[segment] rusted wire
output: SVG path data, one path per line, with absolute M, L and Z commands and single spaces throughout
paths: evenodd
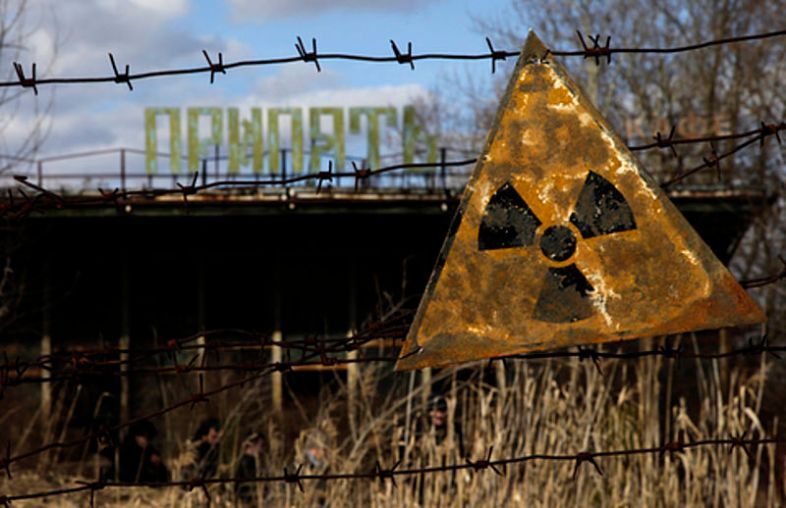
M 357 333 L 341 342 L 337 342 L 314 351 L 306 352 L 299 360 L 291 361 L 279 361 L 268 364 L 257 372 L 235 381 L 224 384 L 211 390 L 205 390 L 201 383 L 198 390 L 191 396 L 160 409 L 105 429 L 100 432 L 92 431 L 81 437 L 69 441 L 49 443 L 23 453 L 12 456 L 10 452 L 10 443 L 6 457 L 0 460 L 0 470 L 4 470 L 10 477 L 10 466 L 15 463 L 51 450 L 60 449 L 66 449 L 85 444 L 92 439 L 98 438 L 123 429 L 141 421 L 158 417 L 180 408 L 188 406 L 192 408 L 198 404 L 209 402 L 210 398 L 220 393 L 236 388 L 242 387 L 277 372 L 286 373 L 299 366 L 314 365 L 317 358 L 320 363 L 327 362 L 331 363 L 334 361 L 328 354 L 353 351 L 358 349 L 375 338 L 366 336 L 365 332 Z
M 93 495 L 96 491 L 108 488 L 121 488 L 178 487 L 190 490 L 200 487 L 210 502 L 210 496 L 207 486 L 221 484 L 264 483 L 295 484 L 301 491 L 305 491 L 304 482 L 353 481 L 379 481 L 383 483 L 387 480 L 395 483 L 395 477 L 430 475 L 449 472 L 468 471 L 476 472 L 489 471 L 502 476 L 508 467 L 531 462 L 568 462 L 574 464 L 572 476 L 575 480 L 583 463 L 591 464 L 599 475 L 604 474 L 597 459 L 628 457 L 642 455 L 685 453 L 692 449 L 716 447 L 729 447 L 729 451 L 739 448 L 748 454 L 751 447 L 784 443 L 785 439 L 775 438 L 745 439 L 744 436 L 734 435 L 724 438 L 704 439 L 687 442 L 671 441 L 657 446 L 600 451 L 581 451 L 571 454 L 556 454 L 538 453 L 492 459 L 493 448 L 489 449 L 485 457 L 475 460 L 468 456 L 461 459 L 464 461 L 421 467 L 398 468 L 400 461 L 390 468 L 383 468 L 378 460 L 372 470 L 345 472 L 328 472 L 320 474 L 302 473 L 302 465 L 291 472 L 283 467 L 283 474 L 242 478 L 202 478 L 191 480 L 156 482 L 118 482 L 108 481 L 80 482 L 81 486 L 13 495 L 0 495 L 0 505 L 24 500 L 49 498 L 85 492 Z
M 748 147 L 752 146 L 757 143 L 762 144 L 769 136 L 775 136 L 778 142 L 781 142 L 779 132 L 786 129 L 786 122 L 782 122 L 778 124 L 762 124 L 761 128 L 747 133 L 750 137 L 745 141 L 736 145 L 729 150 L 721 154 L 716 153 L 715 147 L 712 144 L 713 138 L 705 138 L 704 141 L 710 141 L 711 147 L 711 151 L 710 155 L 703 158 L 703 163 L 692 168 L 679 173 L 661 184 L 662 188 L 667 188 L 676 183 L 702 170 L 715 168 L 718 172 L 720 177 L 720 161 L 733 155 Z M 671 145 L 676 144 L 676 140 L 668 142 Z M 737 137 L 745 137 L 746 133 L 742 133 Z M 723 139 L 717 137 L 714 139 Z
M 396 363 L 398 356 L 364 356 L 356 358 L 342 358 L 328 354 L 358 349 L 359 345 L 347 343 L 345 339 L 314 339 L 293 342 L 283 341 L 265 345 L 246 343 L 218 344 L 197 344 L 180 349 L 156 348 L 133 350 L 142 354 L 124 362 L 119 360 L 96 360 L 80 352 L 58 352 L 57 357 L 49 355 L 30 362 L 9 361 L 8 356 L 0 367 L 0 395 L 5 388 L 31 383 L 48 383 L 62 381 L 79 381 L 95 376 L 127 376 L 139 374 L 183 374 L 196 372 L 231 371 L 240 373 L 262 372 L 270 368 L 271 364 L 263 360 L 226 363 L 211 365 L 196 365 L 196 361 L 200 356 L 198 352 L 186 363 L 179 363 L 172 355 L 172 365 L 152 367 L 131 367 L 121 370 L 116 367 L 148 359 L 153 355 L 187 349 L 208 352 L 237 349 L 252 350 L 269 347 L 281 347 L 287 350 L 297 350 L 304 356 L 312 354 L 312 359 L 289 362 L 290 369 L 313 366 L 332 367 L 353 364 Z M 581 346 L 574 350 L 564 350 L 507 355 L 493 358 L 489 361 L 561 359 L 577 358 L 581 360 L 591 360 L 600 370 L 600 360 L 633 360 L 651 357 L 659 357 L 671 360 L 691 359 L 714 360 L 766 354 L 779 360 L 786 351 L 786 346 L 771 346 L 765 336 L 757 340 L 750 338 L 745 346 L 722 352 L 685 351 L 683 347 L 675 348 L 664 346 L 647 350 L 625 351 L 610 351 Z M 368 334 L 364 336 L 364 344 L 377 339 L 402 339 L 407 327 L 396 328 L 397 336 L 392 337 L 388 331 L 378 334 Z M 46 375 L 35 376 L 25 374 L 37 368 L 47 371 Z M 60 369 L 52 367 L 53 358 L 57 358 L 67 366 Z
M 31 88 L 38 95 L 38 86 L 56 84 L 81 84 L 110 83 L 125 84 L 132 91 L 131 82 L 160 77 L 201 74 L 209 74 L 212 84 L 216 73 L 226 74 L 228 70 L 244 67 L 256 67 L 301 62 L 314 64 L 318 73 L 322 70 L 320 63 L 326 60 L 340 60 L 373 63 L 389 63 L 406 64 L 414 71 L 416 61 L 433 60 L 471 61 L 478 60 L 491 60 L 493 73 L 496 69 L 496 62 L 520 55 L 519 51 L 496 50 L 487 36 L 488 52 L 470 54 L 452 53 L 426 53 L 416 54 L 412 52 L 412 43 L 408 42 L 406 52 L 402 52 L 394 41 L 390 40 L 392 55 L 385 56 L 342 53 L 318 53 L 316 38 L 312 38 L 311 50 L 307 49 L 302 39 L 298 36 L 295 46 L 297 54 L 283 57 L 225 62 L 221 53 L 216 63 L 212 61 L 205 50 L 201 51 L 207 62 L 207 66 L 188 67 L 158 70 L 136 73 L 130 73 L 128 64 L 122 74 L 118 71 L 113 55 L 109 54 L 112 75 L 85 77 L 55 77 L 41 78 L 36 75 L 36 64 L 32 63 L 31 74 L 27 75 L 19 62 L 13 62 L 17 80 L 0 82 L 0 87 L 14 87 Z M 714 46 L 731 44 L 784 36 L 786 29 L 771 32 L 716 39 L 689 45 L 673 47 L 610 47 L 611 36 L 607 36 L 604 45 L 600 44 L 601 35 L 589 36 L 592 45 L 587 44 L 582 33 L 577 31 L 581 48 L 577 50 L 554 50 L 549 53 L 556 56 L 591 58 L 599 65 L 603 58 L 610 64 L 612 54 L 673 54 L 699 50 Z
M 341 172 L 326 171 L 283 178 L 272 178 L 268 180 L 251 179 L 247 180 L 233 179 L 215 181 L 197 185 L 196 180 L 197 173 L 193 173 L 191 182 L 186 185 L 178 183 L 178 189 L 147 189 L 122 191 L 116 188 L 112 192 L 100 190 L 99 196 L 77 196 L 65 197 L 31 182 L 26 175 L 14 175 L 15 180 L 23 186 L 30 188 L 38 193 L 32 196 L 22 193 L 22 200 L 10 200 L 0 203 L 0 216 L 11 216 L 15 218 L 26 217 L 32 210 L 50 207 L 60 209 L 65 207 L 88 206 L 111 204 L 119 205 L 122 201 L 137 197 L 152 199 L 164 196 L 179 195 L 183 197 L 184 204 L 188 204 L 188 196 L 219 188 L 231 188 L 237 190 L 253 190 L 267 186 L 282 186 L 309 181 L 317 181 L 321 190 L 321 182 L 339 177 L 350 177 L 356 179 L 356 188 L 359 181 L 369 177 L 403 169 L 422 169 L 439 167 L 455 167 L 475 164 L 476 158 L 457 161 L 444 161 L 437 163 L 412 163 L 391 165 L 375 169 L 363 168 Z
M 284 186 L 311 181 L 317 182 L 317 192 L 321 191 L 323 182 L 343 177 L 355 179 L 354 189 L 358 191 L 360 182 L 371 177 L 406 169 L 423 169 L 467 166 L 478 162 L 476 157 L 461 160 L 432 163 L 415 163 L 397 164 L 376 168 L 360 167 L 353 161 L 353 171 L 333 171 L 332 162 L 329 170 L 283 178 L 255 179 L 235 179 L 219 180 L 197 185 L 197 173 L 192 174 L 190 184 L 177 183 L 177 188 L 162 189 L 121 190 L 116 188 L 110 192 L 101 190 L 98 196 L 63 196 L 30 181 L 27 176 L 15 175 L 14 179 L 20 184 L 36 192 L 33 196 L 20 191 L 22 199 L 13 199 L 13 195 L 6 201 L 0 203 L 0 216 L 25 217 L 35 209 L 93 206 L 105 204 L 112 204 L 119 208 L 124 201 L 136 198 L 154 199 L 159 197 L 177 195 L 182 196 L 184 205 L 188 205 L 188 197 L 211 190 L 229 188 L 239 191 L 255 190 L 268 186 Z M 720 161 L 758 143 L 762 144 L 768 138 L 773 136 L 780 142 L 780 132 L 786 129 L 786 122 L 762 123 L 760 128 L 736 133 L 692 138 L 674 138 L 674 127 L 666 138 L 658 131 L 652 143 L 628 147 L 634 151 L 668 147 L 676 156 L 675 145 L 695 144 L 736 139 L 746 139 L 725 153 L 717 154 L 713 145 L 710 156 L 705 157 L 702 164 L 677 174 L 660 185 L 666 188 L 702 170 L 714 168 L 720 173 Z M 50 157 L 45 160 L 56 160 L 91 155 L 91 152 L 57 157 Z

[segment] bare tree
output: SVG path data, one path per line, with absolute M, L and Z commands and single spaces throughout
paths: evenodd
M 35 97 L 33 110 L 21 115 L 21 107 L 29 107 L 29 102 L 20 100 L 24 96 L 30 94 L 30 90 L 14 87 L 0 88 L 0 156 L 0 174 L 5 173 L 14 168 L 27 166 L 34 157 L 46 136 L 49 125 L 46 115 L 51 111 L 54 94 L 49 94 L 47 99 L 40 100 Z M 36 28 L 36 23 L 32 22 L 30 5 L 27 0 L 0 0 L 0 67 L 4 81 L 13 81 L 18 79 L 12 63 L 25 60 L 25 56 L 30 50 L 29 41 Z M 21 136 L 13 131 L 21 128 L 25 133 Z M 38 68 L 38 73 L 45 72 L 45 69 Z M 54 54 L 57 44 L 52 48 Z

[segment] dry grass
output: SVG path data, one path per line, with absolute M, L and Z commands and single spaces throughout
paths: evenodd
M 459 433 L 467 456 L 481 459 L 492 446 L 494 458 L 534 454 L 573 454 L 580 451 L 660 446 L 668 436 L 686 441 L 739 434 L 746 430 L 748 439 L 770 436 L 776 422 L 761 422 L 758 416 L 767 370 L 766 359 L 757 368 L 745 373 L 730 363 L 703 361 L 681 366 L 691 374 L 686 377 L 677 372 L 679 365 L 657 357 L 631 362 L 605 362 L 602 375 L 591 361 L 515 362 L 435 373 L 429 383 L 421 383 L 421 375 L 391 374 L 388 367 L 362 366 L 356 391 L 349 404 L 345 386 L 322 391 L 316 415 L 297 399 L 293 403 L 311 424 L 294 442 L 282 438 L 283 433 L 270 414 L 266 385 L 246 390 L 242 398 L 223 407 L 226 424 L 222 438 L 224 474 L 229 474 L 243 435 L 249 428 L 266 429 L 268 441 L 263 473 L 280 474 L 283 468 L 301 462 L 306 439 L 317 434 L 326 447 L 330 471 L 370 471 L 378 459 L 387 468 L 400 459 L 402 468 L 465 461 L 460 452 Z M 764 506 L 778 505 L 774 446 L 753 448 L 750 459 L 740 448 L 730 453 L 727 447 L 706 447 L 671 456 L 656 454 L 598 460 L 604 474 L 599 476 L 589 464 L 583 464 L 573 480 L 574 462 L 534 462 L 508 467 L 503 477 L 489 471 L 443 473 L 397 479 L 397 488 L 390 482 L 353 481 L 305 482 L 304 494 L 291 484 L 259 484 L 259 506 L 313 506 L 323 504 L 336 507 L 465 506 Z M 106 506 L 204 506 L 203 493 L 169 488 L 98 491 L 97 502 Z M 64 485 L 72 487 L 75 478 L 28 472 L 0 484 L 0 492 L 14 494 Z M 427 393 L 440 390 L 448 404 L 448 432 L 440 443 L 426 416 Z M 234 506 L 230 488 L 211 487 L 214 506 Z M 57 498 L 60 506 L 84 506 L 86 494 Z M 304 472 L 319 472 L 323 469 L 306 466 Z M 656 345 L 650 341 L 641 341 L 642 349 Z M 13 506 L 50 505 L 17 502 Z M 170 420 L 165 429 L 178 426 Z M 182 431 L 173 442 L 186 436 Z

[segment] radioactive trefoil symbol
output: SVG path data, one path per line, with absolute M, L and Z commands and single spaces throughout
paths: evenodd
M 631 210 L 623 195 L 607 180 L 593 171 L 589 171 L 576 203 L 569 217 L 569 223 L 580 233 L 581 239 L 577 239 L 573 229 L 566 224 L 553 224 L 542 230 L 539 245 L 548 266 L 534 310 L 533 318 L 540 321 L 559 323 L 583 320 L 593 315 L 594 309 L 589 297 L 594 288 L 571 259 L 575 253 L 578 241 L 636 229 L 636 224 Z M 490 199 L 484 211 L 478 234 L 478 247 L 480 251 L 533 246 L 538 230 L 543 224 L 512 185 L 508 182 L 501 186 Z

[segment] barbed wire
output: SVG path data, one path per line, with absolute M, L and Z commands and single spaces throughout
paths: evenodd
M 661 446 L 656 446 L 600 451 L 589 450 L 568 454 L 535 453 L 494 459 L 493 447 L 489 447 L 484 457 L 474 459 L 468 455 L 461 458 L 463 462 L 444 463 L 430 466 L 402 468 L 400 459 L 391 467 L 383 467 L 378 459 L 373 467 L 364 471 L 344 472 L 304 473 L 302 464 L 291 471 L 285 466 L 282 474 L 256 477 L 202 478 L 188 480 L 153 482 L 80 481 L 78 487 L 63 488 L 16 495 L 0 495 L 0 504 L 7 507 L 15 501 L 56 497 L 84 492 L 89 493 L 91 507 L 95 502 L 95 492 L 108 488 L 119 488 L 180 487 L 188 490 L 199 489 L 203 491 L 209 505 L 212 501 L 208 486 L 217 484 L 272 483 L 295 485 L 301 492 L 305 492 L 304 482 L 317 481 L 378 481 L 384 485 L 388 480 L 395 486 L 397 477 L 430 475 L 449 472 L 469 471 L 473 474 L 488 471 L 504 477 L 508 467 L 531 462 L 570 462 L 574 464 L 572 477 L 575 481 L 583 464 L 591 465 L 598 474 L 603 476 L 603 470 L 596 459 L 626 457 L 657 454 L 661 456 L 687 453 L 691 449 L 714 447 L 728 447 L 729 453 L 739 448 L 746 456 L 751 457 L 750 448 L 765 445 L 779 444 L 786 441 L 777 437 L 746 438 L 746 432 L 721 438 L 684 441 L 680 439 L 664 442 Z
M 9 192 L 7 201 L 0 203 L 0 215 L 12 215 L 16 218 L 25 217 L 36 208 L 63 208 L 67 206 L 86 206 L 112 203 L 120 207 L 120 201 L 138 197 L 153 199 L 158 197 L 176 195 L 182 196 L 184 204 L 188 206 L 188 197 L 209 190 L 220 188 L 231 188 L 237 190 L 252 190 L 267 186 L 283 186 L 308 181 L 317 181 L 317 193 L 321 192 L 323 182 L 332 182 L 334 178 L 350 177 L 355 179 L 355 192 L 362 181 L 371 177 L 403 169 L 425 169 L 437 166 L 454 167 L 475 164 L 476 158 L 457 161 L 445 161 L 438 163 L 415 163 L 397 164 L 373 169 L 365 166 L 359 167 L 353 162 L 353 171 L 334 172 L 331 160 L 329 170 L 283 178 L 273 178 L 265 180 L 255 179 L 244 180 L 240 179 L 220 180 L 202 184 L 197 184 L 199 173 L 194 173 L 190 183 L 186 185 L 178 183 L 178 189 L 146 189 L 122 191 L 116 187 L 112 192 L 99 189 L 100 196 L 63 196 L 30 181 L 27 176 L 15 175 L 14 180 L 38 193 L 32 196 L 22 192 L 22 199 L 17 199 Z
M 372 334 L 367 331 L 342 339 L 307 339 L 297 342 L 263 340 L 258 344 L 238 343 L 191 344 L 205 332 L 166 346 L 139 350 L 110 349 L 78 353 L 58 352 L 29 363 L 4 361 L 0 368 L 0 397 L 7 387 L 26 382 L 51 382 L 109 373 L 108 369 L 137 362 L 156 354 L 167 353 L 172 355 L 174 366 L 142 367 L 114 371 L 118 376 L 142 373 L 183 373 L 228 370 L 255 373 L 206 391 L 200 376 L 198 390 L 191 396 L 145 415 L 111 426 L 104 426 L 74 440 L 53 442 L 12 456 L 12 441 L 7 441 L 4 457 L 0 458 L 0 469 L 11 479 L 11 464 L 49 451 L 67 449 L 98 439 L 111 440 L 111 434 L 143 420 L 154 418 L 183 407 L 207 403 L 214 395 L 255 382 L 274 373 L 287 373 L 298 367 L 319 365 L 327 367 L 351 363 L 394 363 L 398 358 L 390 356 L 339 358 L 334 354 L 352 351 L 392 330 L 380 325 Z M 682 453 L 691 448 L 719 446 L 739 448 L 748 454 L 748 447 L 782 443 L 779 438 L 745 439 L 744 434 L 724 438 L 666 442 L 662 446 L 601 451 L 586 450 L 572 454 L 535 454 L 493 459 L 493 448 L 481 459 L 463 458 L 464 462 L 417 468 L 382 467 L 378 461 L 371 471 L 303 474 L 301 466 L 291 473 L 285 468 L 282 475 L 247 478 L 202 478 L 194 480 L 153 483 L 88 482 L 76 487 L 16 495 L 0 495 L 0 506 L 16 501 L 88 492 L 92 506 L 95 492 L 104 488 L 159 487 L 201 488 L 210 500 L 207 485 L 220 483 L 273 482 L 297 485 L 303 491 L 305 481 L 366 480 L 395 483 L 396 477 L 466 470 L 477 471 L 489 470 L 502 475 L 507 466 L 532 461 L 566 461 L 574 463 L 574 479 L 583 463 L 591 464 L 599 474 L 604 474 L 596 459 L 649 454 Z M 312 63 L 321 72 L 320 60 L 346 60 L 405 64 L 414 69 L 416 61 L 437 59 L 458 60 L 491 60 L 493 73 L 497 62 L 520 52 L 496 50 L 487 37 L 488 53 L 472 54 L 413 53 L 409 42 L 405 53 L 391 40 L 392 56 L 374 56 L 337 53 L 318 53 L 316 39 L 312 39 L 311 50 L 297 37 L 297 56 L 225 63 L 221 52 L 215 61 L 203 50 L 208 66 L 165 70 L 132 74 L 128 65 L 120 73 L 112 53 L 109 54 L 113 76 L 38 79 L 34 62 L 28 76 L 20 63 L 13 63 L 18 81 L 0 82 L 0 87 L 32 88 L 37 95 L 39 85 L 75 83 L 116 82 L 133 90 L 133 81 L 156 77 L 204 73 L 210 73 L 210 80 L 232 68 L 298 62 Z M 403 169 L 461 166 L 476 163 L 476 158 L 450 162 L 401 164 L 377 168 L 359 167 L 353 163 L 354 171 L 333 172 L 332 163 L 328 171 L 273 180 L 223 180 L 197 185 L 195 175 L 189 185 L 178 184 L 179 189 L 159 189 L 101 192 L 101 196 L 78 198 L 61 196 L 20 176 L 16 177 L 20 184 L 35 191 L 30 197 L 20 189 L 21 203 L 9 191 L 9 202 L 0 205 L 0 213 L 25 216 L 38 206 L 66 206 L 111 203 L 119 206 L 122 200 L 181 194 L 186 207 L 190 195 L 216 188 L 256 188 L 266 185 L 286 185 L 312 180 L 317 182 L 317 192 L 335 177 L 354 177 L 356 191 L 360 181 L 371 176 Z M 707 353 L 667 347 L 629 352 L 612 352 L 583 347 L 575 351 L 561 351 L 499 357 L 490 361 L 572 358 L 592 360 L 600 371 L 601 359 L 624 360 L 657 356 L 669 359 L 718 359 L 750 355 L 769 355 L 780 359 L 785 346 L 769 346 L 765 335 L 759 342 L 749 341 L 748 346 L 725 352 Z M 714 149 L 701 165 L 680 173 L 662 184 L 665 188 L 703 169 L 714 168 L 721 174 L 720 161 L 773 135 L 780 141 L 779 133 L 786 125 L 762 123 L 760 130 L 690 139 L 674 139 L 674 128 L 666 138 L 658 132 L 654 143 L 629 148 L 633 151 L 667 147 L 676 155 L 675 145 L 742 139 L 746 140 L 720 155 Z M 708 47 L 786 35 L 786 30 L 710 41 L 686 46 L 667 48 L 616 48 L 610 46 L 610 36 L 602 46 L 599 35 L 590 36 L 591 47 L 578 32 L 582 49 L 575 51 L 551 51 L 555 56 L 577 56 L 610 62 L 614 53 L 679 53 Z M 174 352 L 197 350 L 205 361 L 207 352 L 238 348 L 282 347 L 285 351 L 300 350 L 301 359 L 261 363 L 254 362 L 196 366 L 198 353 L 187 364 L 177 364 Z M 776 274 L 747 281 L 748 287 L 760 287 L 783 279 L 786 275 L 786 260 L 784 269 Z M 64 376 L 52 364 L 69 356 L 73 359 L 71 372 Z M 137 355 L 123 360 L 91 360 L 90 356 L 121 354 Z M 50 376 L 27 377 L 24 372 L 35 367 L 47 370 Z
M 0 216 L 25 217 L 35 209 L 89 206 L 112 204 L 121 210 L 124 201 L 139 197 L 148 199 L 176 195 L 182 196 L 184 205 L 188 207 L 188 197 L 214 189 L 232 188 L 237 191 L 254 190 L 268 186 L 283 186 L 310 181 L 317 181 L 316 192 L 320 193 L 324 182 L 332 182 L 334 178 L 354 178 L 354 192 L 359 190 L 361 182 L 375 176 L 405 169 L 425 169 L 467 166 L 477 162 L 477 157 L 462 160 L 418 163 L 405 163 L 373 168 L 352 162 L 353 171 L 333 171 L 333 165 L 331 160 L 328 170 L 282 178 L 256 179 L 229 179 L 197 184 L 199 173 L 194 172 L 189 184 L 176 183 L 179 188 L 126 190 L 115 189 L 110 192 L 99 188 L 99 196 L 64 196 L 34 183 L 25 175 L 14 175 L 14 179 L 20 184 L 38 193 L 30 196 L 19 187 L 20 198 L 15 198 L 9 188 L 7 200 L 0 203 Z M 669 148 L 676 156 L 675 145 L 694 144 L 735 139 L 748 139 L 719 155 L 712 144 L 710 155 L 703 158 L 702 164 L 677 174 L 661 184 L 663 188 L 667 188 L 684 179 L 704 169 L 715 169 L 722 180 L 720 161 L 758 143 L 762 146 L 766 139 L 773 136 L 781 143 L 780 132 L 786 129 L 786 122 L 776 123 L 761 123 L 761 128 L 731 134 L 682 139 L 674 137 L 674 127 L 666 138 L 660 132 L 656 133 L 655 142 L 649 144 L 628 147 L 632 150 L 644 150 L 656 148 Z M 446 195 L 450 198 L 449 189 L 445 189 Z
M 718 154 L 715 148 L 711 143 L 711 151 L 709 155 L 704 157 L 702 164 L 678 173 L 671 178 L 661 184 L 662 188 L 667 188 L 676 183 L 704 169 L 715 169 L 719 180 L 722 180 L 722 173 L 720 161 L 733 155 L 744 149 L 757 143 L 763 146 L 764 140 L 770 136 L 775 136 L 779 144 L 781 143 L 779 132 L 786 127 L 786 123 L 782 122 L 778 124 L 766 124 L 762 123 L 762 127 L 750 138 L 743 142 L 736 145 L 726 152 Z
M 227 348 L 241 348 L 245 350 L 259 350 L 270 347 L 282 347 L 289 356 L 289 350 L 298 350 L 302 355 L 313 354 L 318 358 L 313 360 L 286 361 L 292 367 L 334 367 L 353 364 L 396 363 L 398 355 L 382 356 L 366 356 L 355 358 L 343 358 L 330 355 L 332 346 L 338 345 L 340 351 L 346 351 L 346 339 L 319 339 L 314 337 L 300 341 L 271 341 L 263 344 L 235 343 L 198 344 L 182 347 L 200 351 L 184 363 L 179 363 L 173 352 L 183 349 L 161 348 L 134 349 L 142 355 L 125 361 L 103 361 L 90 359 L 90 355 L 116 354 L 124 350 L 112 349 L 87 354 L 65 351 L 57 353 L 57 357 L 67 361 L 67 367 L 59 370 L 51 366 L 54 355 L 46 355 L 29 362 L 9 361 L 7 355 L 0 367 L 0 399 L 6 388 L 29 383 L 48 383 L 62 381 L 79 382 L 92 376 L 127 376 L 139 374 L 182 374 L 217 371 L 252 372 L 263 372 L 272 366 L 264 360 L 248 361 L 208 365 L 204 362 L 208 354 Z M 720 352 L 687 351 L 682 347 L 661 346 L 653 349 L 630 351 L 607 351 L 588 346 L 580 346 L 574 350 L 564 350 L 505 355 L 492 358 L 488 362 L 520 360 L 568 359 L 591 360 L 600 371 L 600 360 L 606 359 L 621 360 L 633 360 L 651 357 L 659 357 L 671 360 L 691 359 L 714 360 L 738 357 L 767 355 L 781 360 L 781 353 L 786 353 L 786 346 L 773 346 L 768 344 L 768 339 L 765 335 L 759 339 L 749 338 L 746 346 Z M 134 363 L 162 353 L 171 354 L 172 365 L 114 370 L 121 365 Z M 404 338 L 407 327 L 394 328 L 392 335 L 390 329 L 381 330 L 376 334 L 366 333 L 365 343 L 382 338 L 400 340 Z M 28 371 L 36 368 L 46 370 L 49 374 L 37 376 L 25 375 Z M 622 346 L 624 342 L 605 345 Z M 201 358 L 203 363 L 197 366 L 196 361 Z M 360 346 L 350 349 L 357 351 Z
M 274 361 L 254 374 L 219 386 L 211 390 L 204 390 L 204 380 L 202 376 L 198 377 L 199 385 L 198 390 L 190 396 L 184 399 L 157 410 L 112 426 L 101 425 L 98 430 L 92 430 L 83 436 L 67 441 L 52 442 L 39 447 L 17 455 L 11 455 L 11 440 L 8 441 L 5 457 L 0 459 L 0 470 L 10 477 L 10 466 L 15 463 L 55 449 L 60 450 L 86 444 L 93 439 L 102 439 L 111 441 L 111 434 L 142 421 L 158 417 L 180 408 L 188 406 L 192 409 L 198 404 L 209 403 L 210 398 L 220 393 L 252 383 L 274 373 L 283 373 L 292 371 L 295 367 L 312 365 L 315 358 L 320 358 L 320 362 L 326 361 L 333 362 L 328 355 L 331 353 L 346 352 L 357 350 L 364 344 L 374 340 L 376 336 L 366 336 L 365 332 L 358 332 L 340 342 L 334 343 L 319 350 L 306 353 L 298 360 Z M 376 322 L 376 329 L 384 325 L 384 320 Z M 6 374 L 10 371 L 5 369 Z
M 215 62 L 205 49 L 201 51 L 207 65 L 167 69 L 135 73 L 130 72 L 130 65 L 126 64 L 123 72 L 119 71 L 113 53 L 108 53 L 112 74 L 87 77 L 38 77 L 36 63 L 31 63 L 31 73 L 26 75 L 23 64 L 12 62 L 18 80 L 0 82 L 0 87 L 11 87 L 30 88 L 37 95 L 39 86 L 55 84 L 81 84 L 112 83 L 124 85 L 133 92 L 132 82 L 159 77 L 205 74 L 209 74 L 210 84 L 214 83 L 216 74 L 227 74 L 228 70 L 237 68 L 266 66 L 300 62 L 314 64 L 317 72 L 321 72 L 321 60 L 340 60 L 371 63 L 397 63 L 415 69 L 415 62 L 427 60 L 490 60 L 492 74 L 496 71 L 496 62 L 518 56 L 521 52 L 495 49 L 490 38 L 485 38 L 488 51 L 481 53 L 413 53 L 412 42 L 407 42 L 407 51 L 403 52 L 394 40 L 390 40 L 392 55 L 385 56 L 344 53 L 318 53 L 316 37 L 311 39 L 311 46 L 309 50 L 299 35 L 295 42 L 296 55 L 273 58 L 224 62 L 223 53 L 219 51 Z M 716 39 L 688 45 L 673 47 L 610 47 L 611 36 L 606 37 L 605 45 L 600 44 L 601 35 L 589 36 L 590 46 L 580 31 L 576 31 L 582 48 L 578 50 L 550 50 L 550 54 L 555 56 L 593 58 L 598 66 L 603 58 L 609 63 L 613 54 L 673 54 L 704 49 L 709 47 L 786 36 L 786 29 L 771 32 Z
M 696 144 L 739 139 L 755 136 L 766 136 L 775 135 L 780 144 L 780 131 L 786 129 L 786 122 L 772 123 L 766 123 L 762 121 L 759 128 L 738 132 L 690 137 L 676 137 L 676 125 L 673 125 L 667 137 L 659 130 L 653 137 L 653 142 L 640 145 L 626 145 L 630 151 L 639 151 L 668 148 L 672 150 L 674 155 L 678 156 L 673 147 L 688 144 Z M 0 154 L 0 159 L 5 159 L 32 164 L 39 164 L 68 160 L 89 158 L 102 155 L 125 154 L 145 155 L 149 153 L 144 149 L 125 147 L 116 147 L 52 155 L 35 159 L 6 154 Z M 460 147 L 442 145 L 441 149 L 468 155 L 475 155 L 475 151 Z M 231 157 L 226 153 L 201 159 L 203 161 L 226 161 Z M 172 154 L 167 152 L 154 152 L 155 157 L 172 158 Z M 381 156 L 386 158 L 395 157 L 402 157 L 404 153 L 395 153 Z M 439 160 L 429 163 L 416 163 L 420 164 L 429 164 L 429 168 L 440 166 Z M 145 173 L 144 176 L 151 176 L 156 177 L 173 175 L 164 175 Z M 347 157 L 362 162 L 363 158 L 358 156 Z M 188 160 L 188 155 L 180 155 L 179 159 Z M 269 151 L 263 151 L 263 157 L 269 155 Z M 416 150 L 416 153 L 423 154 L 424 150 Z M 247 153 L 246 157 L 251 157 L 253 153 Z M 408 165 L 398 169 L 408 169 Z M 412 167 L 416 169 L 422 167 L 417 165 Z M 282 149 L 287 152 L 292 149 Z M 473 159 L 465 159 L 476 161 L 477 157 Z M 308 155 L 310 151 L 303 151 Z M 280 178 L 277 182 L 281 184 Z

